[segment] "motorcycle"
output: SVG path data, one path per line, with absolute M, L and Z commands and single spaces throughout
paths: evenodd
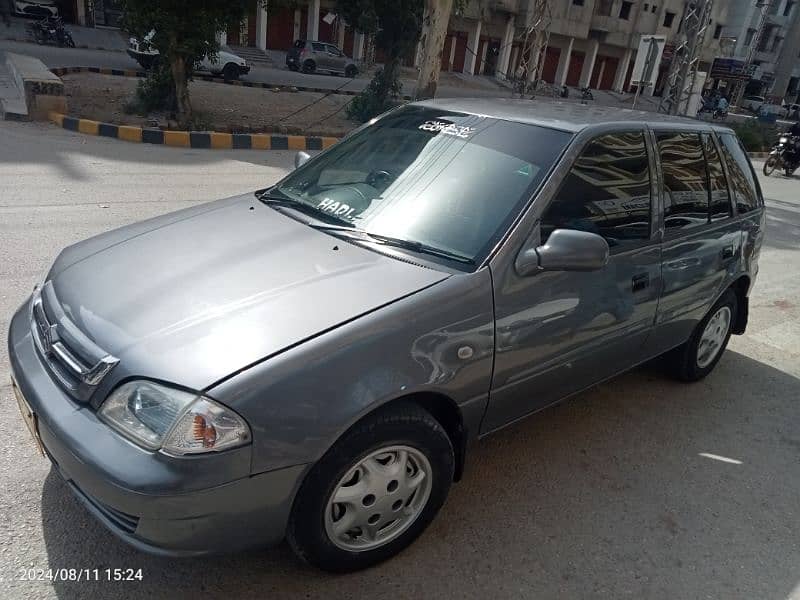
M 55 45 L 59 47 L 69 47 L 74 48 L 75 44 L 70 32 L 65 28 L 60 17 L 45 17 L 45 18 L 28 24 L 26 28 L 29 34 L 37 44 Z
M 783 169 L 787 177 L 791 177 L 800 164 L 796 150 L 797 140 L 787 135 L 781 135 L 777 143 L 773 146 L 767 159 L 764 164 L 763 171 L 764 175 L 769 176 L 776 168 Z
M 590 88 L 588 86 L 586 87 L 581 88 L 581 100 L 583 101 L 590 100 L 594 100 L 593 95 Z

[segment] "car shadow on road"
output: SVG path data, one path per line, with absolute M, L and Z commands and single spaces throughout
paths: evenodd
M 121 543 L 90 517 L 52 471 L 45 482 L 42 503 L 44 537 L 51 568 L 142 568 L 143 582 L 54 583 L 59 598 L 108 598 L 117 593 L 126 597 L 171 598 L 230 595 L 238 598 L 425 597 L 504 598 L 508 597 L 787 598 L 800 582 L 800 518 L 800 433 L 797 428 L 800 379 L 730 350 L 709 378 L 692 386 L 671 381 L 655 365 L 645 366 L 499 432 L 476 446 L 470 455 L 464 480 L 453 488 L 445 508 L 423 537 L 398 557 L 368 571 L 333 577 L 297 562 L 286 545 L 267 551 L 198 559 L 165 559 L 142 554 Z

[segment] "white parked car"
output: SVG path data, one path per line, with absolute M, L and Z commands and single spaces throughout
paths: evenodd
M 227 80 L 236 80 L 240 76 L 249 72 L 250 67 L 244 58 L 230 52 L 220 50 L 212 62 L 207 56 L 198 61 L 195 66 L 196 71 L 209 73 L 213 75 L 221 75 Z M 142 42 L 136 38 L 130 38 L 127 53 L 145 69 L 151 69 L 159 59 L 159 51 L 152 47 L 150 43 L 152 32 Z
M 749 96 L 744 96 L 741 100 L 739 104 L 739 108 L 743 109 L 748 110 L 754 113 L 758 112 L 759 108 L 765 103 L 765 98 L 761 96 L 756 96 L 753 95 Z
M 14 6 L 16 13 L 22 16 L 26 16 L 40 18 L 58 16 L 58 9 L 55 0 L 14 0 Z

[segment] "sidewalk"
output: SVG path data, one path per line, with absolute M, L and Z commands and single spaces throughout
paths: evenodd
M 65 26 L 72 36 L 77 48 L 83 48 L 103 50 L 124 51 L 127 47 L 127 39 L 121 31 L 114 29 L 98 29 L 66 24 Z M 0 39 L 5 39 L 26 42 L 30 42 L 25 26 L 33 20 L 12 16 L 10 28 L 0 22 Z

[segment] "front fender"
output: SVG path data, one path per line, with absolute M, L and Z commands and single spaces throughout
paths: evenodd
M 492 294 L 488 268 L 471 274 L 455 275 L 440 283 L 287 350 L 220 383 L 210 390 L 210 395 L 233 408 L 249 422 L 253 435 L 253 473 L 317 461 L 353 423 L 378 407 L 397 398 L 431 391 L 449 397 L 459 406 L 468 431 L 477 432 L 487 403 L 494 351 L 494 326 Z

